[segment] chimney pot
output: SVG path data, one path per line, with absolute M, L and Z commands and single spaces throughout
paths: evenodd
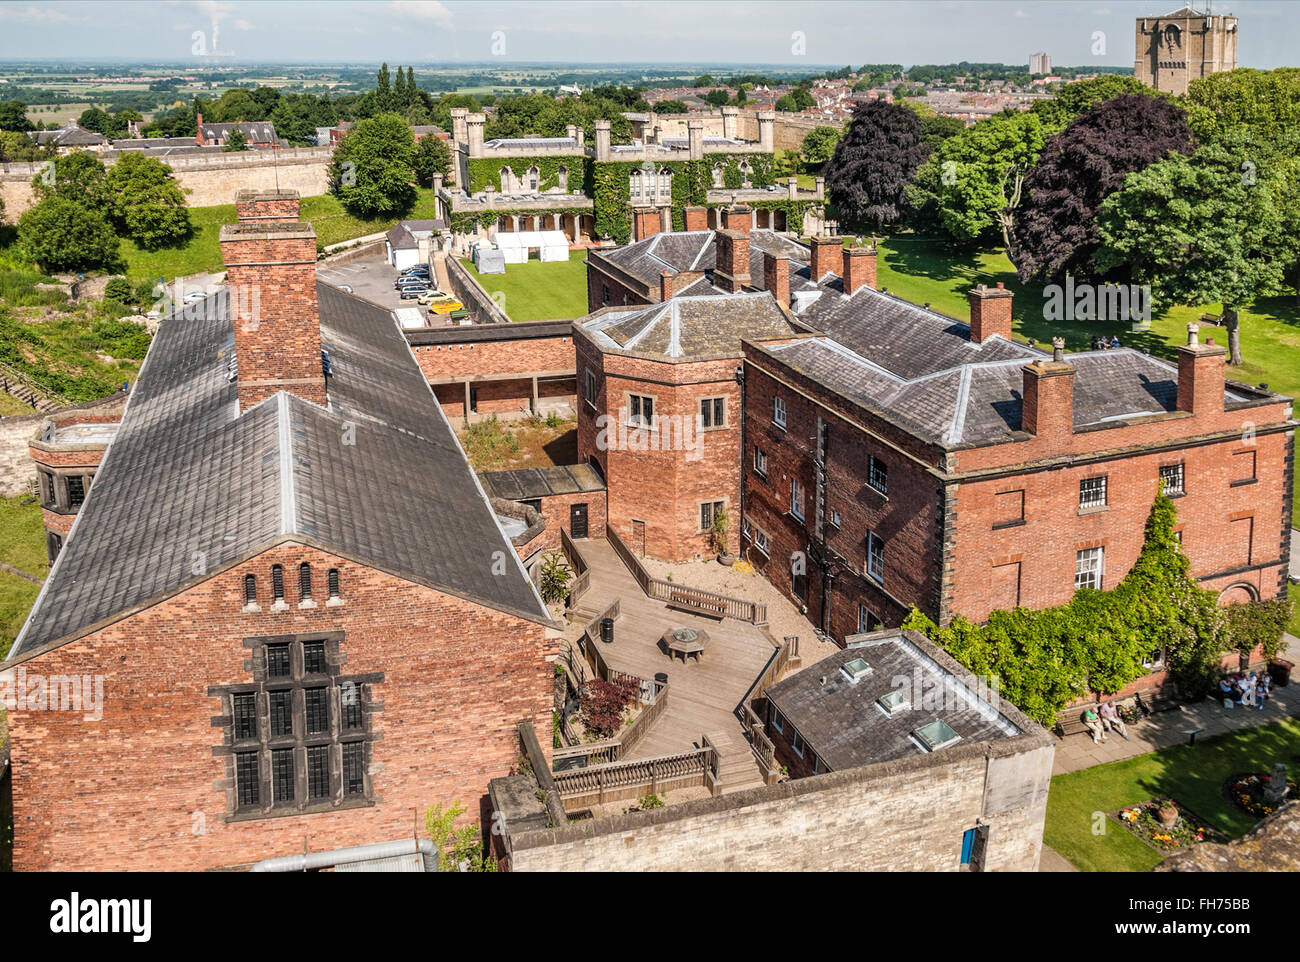
M 777 302 L 784 307 L 790 307 L 789 257 L 764 252 L 764 288 L 771 293 Z
M 969 291 L 971 342 L 981 343 L 995 334 L 1009 339 L 1012 334 L 1012 293 L 1002 288 L 991 289 L 982 283 Z
M 1052 338 L 1053 348 L 1053 361 L 1059 363 L 1064 363 L 1065 338 L 1058 336 Z

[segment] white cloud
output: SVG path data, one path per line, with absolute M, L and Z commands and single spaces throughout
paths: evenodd
M 237 30 L 246 31 L 254 29 L 253 25 L 247 20 L 242 18 L 236 20 L 233 25 Z
M 445 5 L 437 0 L 392 0 L 388 5 L 389 9 L 394 15 L 414 20 L 437 24 L 443 26 L 450 26 L 453 19 L 452 13 Z

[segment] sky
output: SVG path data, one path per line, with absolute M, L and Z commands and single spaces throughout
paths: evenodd
M 456 0 L 308 0 L 78 0 L 71 2 L 0 0 L 0 60 L 120 59 L 202 64 L 195 52 L 216 50 L 246 61 L 448 64 L 476 62 L 621 63 L 735 63 L 821 66 L 872 63 L 1027 62 L 1031 52 L 1047 51 L 1056 65 L 1133 66 L 1135 18 L 1162 14 L 1184 5 L 1183 0 L 1035 0 L 912 0 L 908 2 L 742 2 L 681 2 L 677 0 L 460 2 Z M 1241 0 L 1231 3 L 1190 0 L 1196 8 L 1232 13 L 1240 18 L 1239 64 L 1261 68 L 1300 64 L 1300 0 Z

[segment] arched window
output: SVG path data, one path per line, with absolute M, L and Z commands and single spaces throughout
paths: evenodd
M 751 187 L 751 180 L 752 166 L 746 161 L 742 161 L 738 166 L 742 176 L 742 186 L 746 188 Z
M 256 603 L 256 580 L 254 575 L 249 574 L 244 577 L 244 601 L 246 605 L 251 605 Z
M 284 593 L 283 570 L 281 565 L 275 563 L 272 567 L 273 602 L 283 602 L 284 598 Z
M 568 168 L 565 166 L 560 166 L 557 171 L 558 187 L 561 192 L 568 192 Z
M 712 183 L 714 188 L 721 188 L 725 187 L 723 166 L 717 163 L 712 170 Z
M 330 599 L 336 599 L 340 597 L 339 570 L 331 567 L 328 571 L 327 583 L 328 581 L 328 594 Z
M 672 191 L 672 173 L 669 168 L 664 167 L 659 170 L 657 184 L 657 191 L 658 197 L 661 202 L 671 199 Z
M 309 563 L 304 562 L 300 565 L 299 572 L 299 579 L 300 601 L 310 601 L 312 596 L 311 567 Z
M 527 183 L 529 191 L 536 192 L 538 189 L 540 181 L 540 169 L 535 165 L 528 169 L 526 176 Z
M 503 194 L 513 193 L 512 187 L 513 173 L 508 166 L 503 166 L 499 171 L 500 189 Z
M 630 197 L 634 202 L 641 200 L 643 193 L 643 175 L 641 170 L 635 169 L 629 174 L 630 186 Z

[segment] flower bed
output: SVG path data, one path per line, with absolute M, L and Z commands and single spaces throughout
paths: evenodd
M 1159 851 L 1169 851 L 1182 850 L 1204 841 L 1219 842 L 1226 841 L 1225 836 L 1208 826 L 1204 821 L 1172 799 L 1165 798 L 1149 800 L 1108 813 L 1118 822 L 1149 845 Z M 1178 819 L 1171 828 L 1167 828 L 1157 819 L 1157 812 L 1166 806 L 1178 810 Z
M 1265 800 L 1264 791 L 1270 785 L 1272 776 L 1264 773 L 1248 773 L 1231 776 L 1224 784 L 1224 796 L 1237 808 L 1256 818 L 1262 818 L 1274 812 L 1276 807 Z M 1283 801 L 1300 798 L 1300 790 L 1295 779 L 1287 779 L 1288 792 Z

